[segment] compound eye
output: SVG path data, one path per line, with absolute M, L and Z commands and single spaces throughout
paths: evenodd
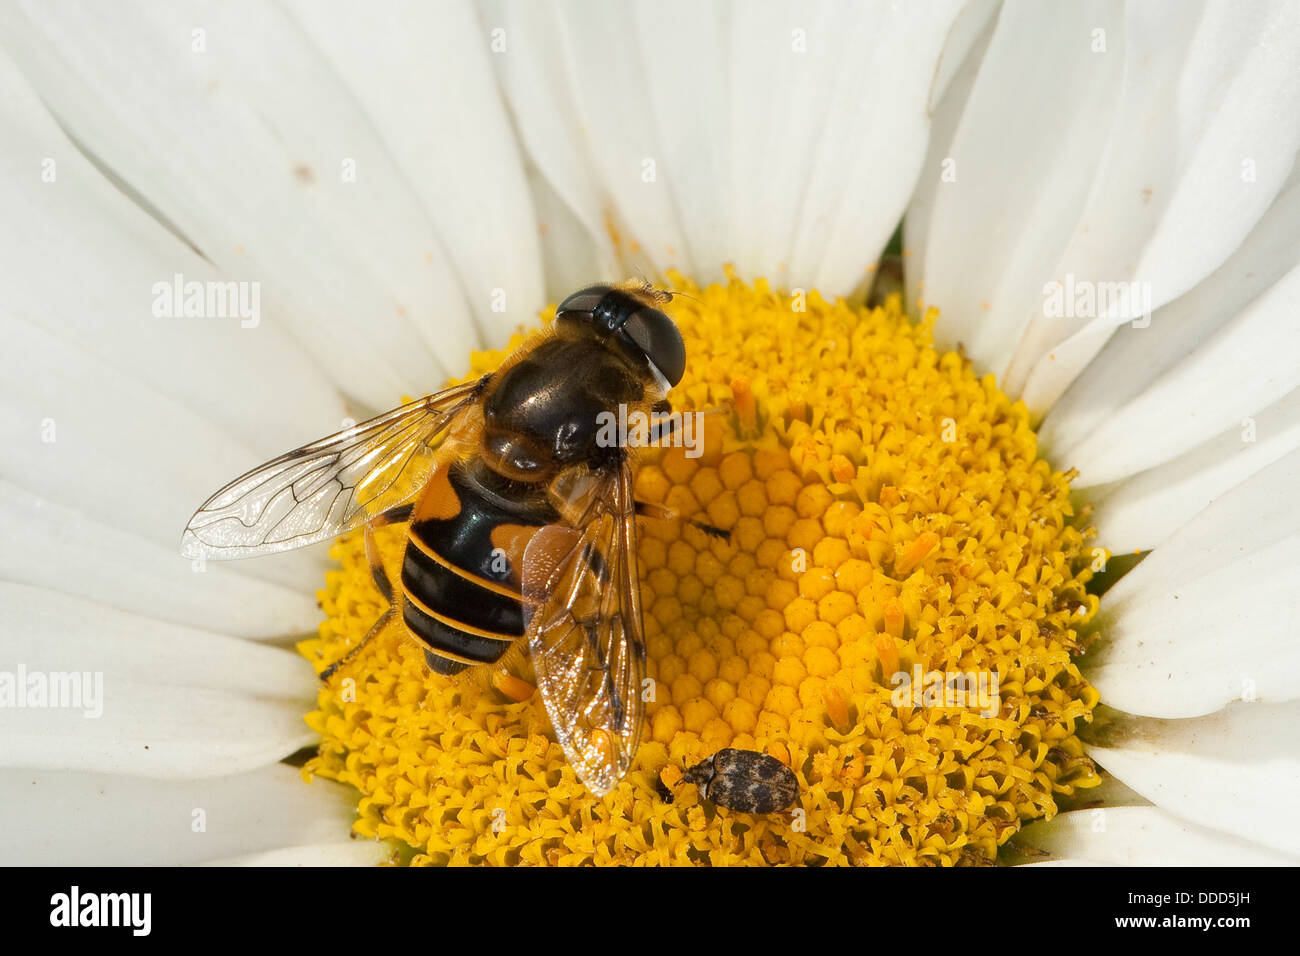
M 686 352 L 683 339 L 676 325 L 666 314 L 654 309 L 645 308 L 638 311 L 625 323 L 622 330 L 645 354 L 650 361 L 669 383 L 674 386 L 678 384 L 684 375 L 686 364 Z
M 590 286 L 572 294 L 560 303 L 557 309 L 557 315 L 568 312 L 575 313 L 591 313 L 603 297 L 611 291 L 612 287 L 608 285 L 599 284 Z

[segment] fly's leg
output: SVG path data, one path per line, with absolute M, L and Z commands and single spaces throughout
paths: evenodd
M 383 563 L 374 533 L 374 529 L 409 521 L 414 509 L 414 504 L 409 503 L 388 510 L 377 515 L 364 526 L 364 540 L 367 559 L 375 585 L 391 608 L 394 604 L 394 589 Z
M 499 704 L 519 703 L 530 699 L 536 689 L 535 678 L 524 648 L 524 639 L 512 644 L 497 661 L 469 666 L 451 677 L 453 681 L 474 686 L 494 696 Z M 433 652 L 426 652 L 427 659 Z
M 364 529 L 365 550 L 373 581 L 391 610 L 394 603 L 394 591 L 392 583 L 383 564 L 382 555 L 378 547 L 374 532 L 374 525 L 368 523 Z
M 529 699 L 536 690 L 533 675 L 520 641 L 511 646 L 505 655 L 491 666 L 490 684 L 495 691 L 508 702 L 518 703 Z
M 691 524 L 713 537 L 729 541 L 730 533 L 707 523 L 692 519 L 683 519 L 679 513 L 665 506 L 637 500 L 634 505 L 638 516 L 659 520 L 687 520 Z M 652 448 L 669 441 L 683 420 L 680 416 L 675 418 L 664 418 L 651 424 L 649 442 Z M 668 414 L 671 410 L 671 405 L 665 400 L 654 405 L 653 412 L 657 414 Z
M 672 412 L 671 405 L 666 399 L 652 406 L 652 415 L 663 417 L 652 419 L 649 430 L 649 446 L 656 447 L 670 443 L 673 435 L 679 427 L 683 419 L 679 417 L 670 417 Z
M 676 511 L 663 505 L 645 502 L 639 500 L 634 503 L 637 516 L 663 521 L 684 520 L 711 536 L 726 541 L 730 540 L 730 532 L 704 522 L 693 519 L 685 519 Z
M 697 423 L 702 422 L 702 417 L 729 413 L 735 409 L 725 406 L 713 406 L 697 412 L 684 411 L 679 414 L 674 412 L 669 402 L 665 399 L 652 406 L 651 410 L 652 418 L 648 433 L 648 446 L 653 447 L 670 447 L 677 432 L 684 429 L 685 415 L 700 415 L 701 419 L 697 419 Z M 699 427 L 695 430 L 699 435 Z
M 327 684 L 337 671 L 349 662 L 378 635 L 397 619 L 396 608 L 391 604 L 370 629 L 362 640 L 342 657 L 320 673 L 320 680 Z
M 414 503 L 407 503 L 382 512 L 370 520 L 369 525 L 375 528 L 383 527 L 394 524 L 400 524 L 409 521 L 414 511 Z
M 344 656 L 320 673 L 320 681 L 327 683 L 339 669 L 349 662 L 378 635 L 397 619 L 397 607 L 394 601 L 394 588 L 385 568 L 374 534 L 374 528 L 408 521 L 413 511 L 413 505 L 407 504 L 389 510 L 378 515 L 365 525 L 363 530 L 367 560 L 375 584 L 388 606 L 360 642 L 348 651 Z

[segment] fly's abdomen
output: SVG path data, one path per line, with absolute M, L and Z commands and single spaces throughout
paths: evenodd
M 426 645 L 430 666 L 439 673 L 454 674 L 473 664 L 497 661 L 524 633 L 520 578 L 523 551 L 534 532 L 558 518 L 539 489 L 508 498 L 497 486 L 502 480 L 479 462 L 470 461 L 439 470 L 424 493 L 413 516 L 401 574 L 404 621 L 410 633 Z

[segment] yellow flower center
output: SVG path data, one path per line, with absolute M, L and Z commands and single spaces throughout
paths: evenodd
M 356 685 L 324 688 L 308 723 L 323 736 L 320 751 L 303 770 L 349 783 L 362 792 L 355 831 L 407 845 L 415 863 L 987 864 L 1024 822 L 1054 816 L 1057 798 L 1101 782 L 1075 734 L 1098 701 L 1072 660 L 1077 632 L 1096 611 L 1084 531 L 1073 524 L 1068 478 L 1039 458 L 1028 412 L 956 353 L 939 353 L 930 342 L 935 311 L 913 324 L 895 298 L 872 310 L 730 280 L 704 289 L 673 275 L 679 296 L 669 308 L 686 341 L 690 367 L 671 398 L 679 410 L 709 410 L 701 456 L 678 447 L 642 455 L 637 474 L 638 496 L 731 532 L 724 541 L 682 521 L 645 520 L 640 524 L 639 559 L 652 699 L 636 766 L 605 799 L 592 798 L 566 763 L 539 698 L 507 704 L 488 687 L 426 674 L 422 651 L 410 641 L 376 642 L 347 673 Z M 793 768 L 802 792 L 792 812 L 756 817 L 716 807 L 680 781 L 680 771 L 726 746 L 767 752 Z M 300 645 L 319 670 L 356 643 L 384 609 L 357 534 L 334 546 L 342 570 L 327 574 L 320 637 Z M 405 528 L 382 529 L 379 541 L 390 569 L 399 566 Z M 475 353 L 471 374 L 492 370 L 508 352 Z M 671 805 L 655 792 L 660 781 L 676 790 Z

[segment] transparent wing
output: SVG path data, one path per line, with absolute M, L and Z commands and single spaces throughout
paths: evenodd
M 435 453 L 459 413 L 475 403 L 483 380 L 448 388 L 276 458 L 239 477 L 211 496 L 192 517 L 182 537 L 181 550 L 185 556 L 218 559 L 242 558 L 290 550 L 325 540 L 359 526 L 372 516 L 400 504 L 417 494 L 435 463 Z
M 551 524 L 537 533 L 528 544 L 523 561 L 523 590 L 528 617 L 526 638 L 539 689 L 557 735 L 569 761 L 584 784 L 598 797 L 610 791 L 629 770 L 639 742 L 643 721 L 641 686 L 645 659 L 636 557 L 635 509 L 630 468 L 626 462 L 604 478 L 594 494 L 589 517 L 581 529 Z

